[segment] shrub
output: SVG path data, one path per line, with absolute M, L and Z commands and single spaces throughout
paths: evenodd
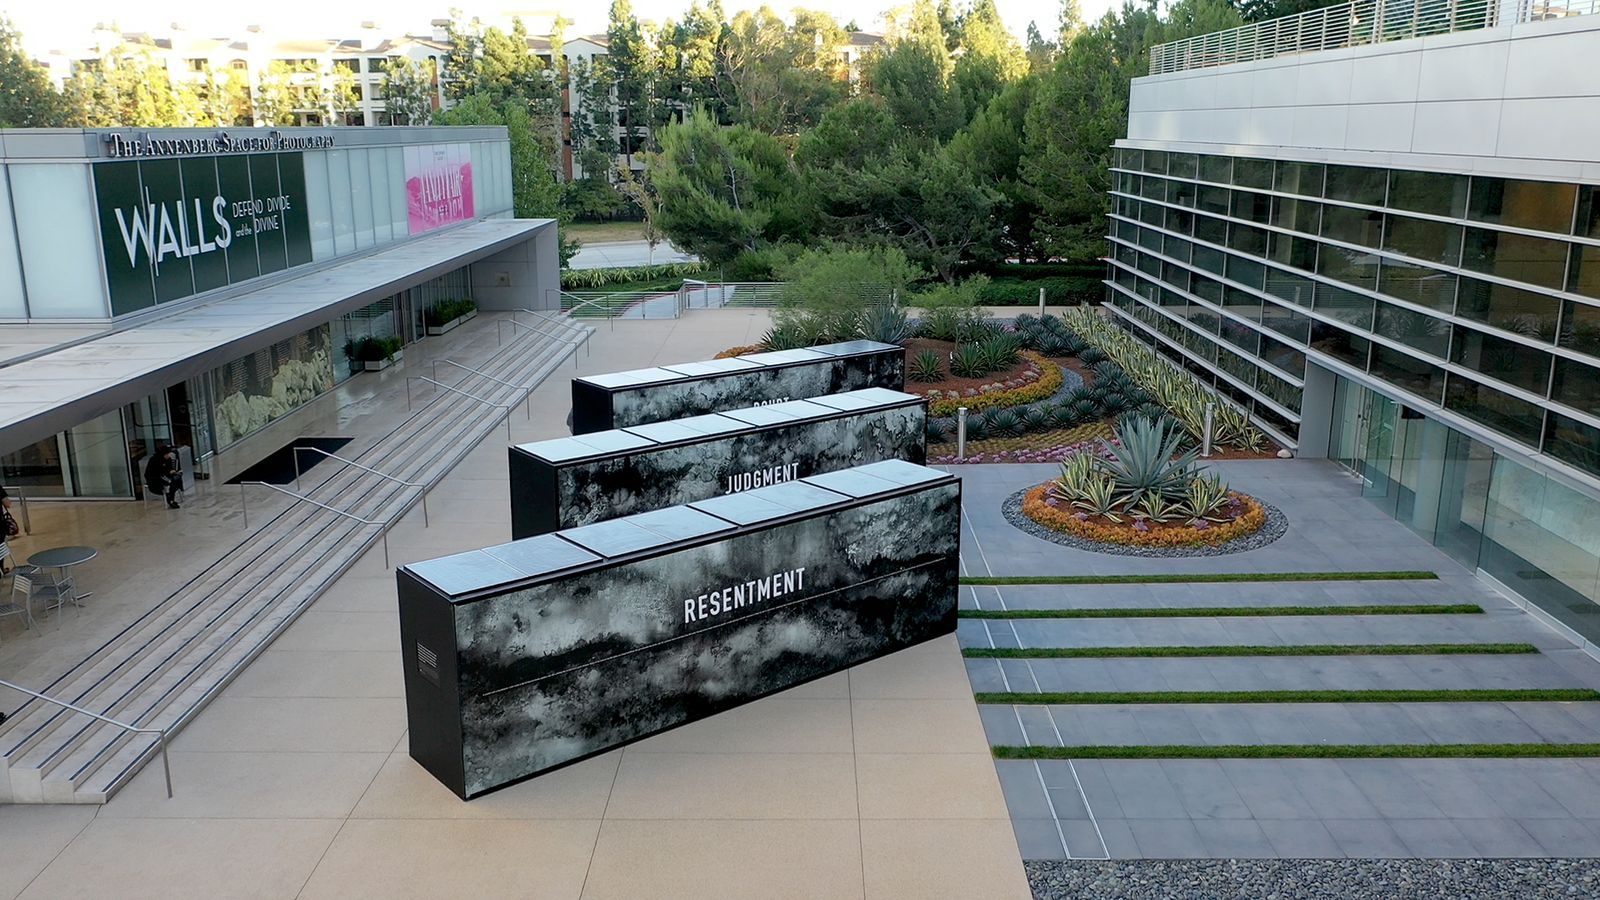
M 930 403 L 929 414 L 935 416 L 955 416 L 958 407 L 965 406 L 974 412 L 985 409 L 1018 406 L 1043 400 L 1055 394 L 1061 387 L 1063 380 L 1062 369 L 1032 351 L 1024 351 L 1020 355 L 1032 365 L 1030 371 L 1037 372 L 1037 379 L 1022 386 L 1008 389 L 984 391 L 965 396 L 941 398 Z
M 904 309 L 896 305 L 888 304 L 879 304 L 868 308 L 860 319 L 860 336 L 866 339 L 888 344 L 903 344 L 912 337 L 915 330 L 909 321 Z
M 940 381 L 944 377 L 942 361 L 940 356 L 937 352 L 930 350 L 922 350 L 912 357 L 909 375 L 914 382 L 929 383 Z
M 1080 277 L 1054 277 L 1029 280 L 999 279 L 991 281 L 983 287 L 977 298 L 978 304 L 986 306 L 1032 306 L 1038 304 L 1039 289 L 1045 289 L 1047 306 L 1073 306 L 1094 303 L 1101 299 L 1105 289 L 1099 277 Z
M 985 320 L 981 310 L 968 307 L 946 306 L 929 310 L 918 322 L 918 334 L 926 338 L 960 343 L 976 340 L 985 332 Z
M 1022 513 L 1041 525 L 1087 540 L 1109 543 L 1172 547 L 1218 545 L 1255 532 L 1266 522 L 1265 509 L 1251 497 L 1236 493 L 1229 494 L 1229 503 L 1238 502 L 1245 511 L 1232 521 L 1217 525 L 1202 522 L 1186 527 L 1165 528 L 1141 532 L 1131 525 L 1108 525 L 1093 521 L 1079 520 L 1074 513 L 1077 507 L 1066 508 L 1048 503 L 1054 482 L 1034 487 L 1024 495 Z
M 425 310 L 423 316 L 425 325 L 439 327 L 472 312 L 477 308 L 475 302 L 469 298 L 458 298 L 439 301 Z
M 561 287 L 570 290 L 582 290 L 602 288 L 608 285 L 663 279 L 679 279 L 704 273 L 707 268 L 705 263 L 697 261 L 649 266 L 621 267 L 588 269 L 565 269 L 560 272 Z
M 930 418 L 926 420 L 926 439 L 928 443 L 938 443 L 944 441 L 946 436 L 946 427 L 938 419 Z
M 919 307 L 928 310 L 947 308 L 969 309 L 978 306 L 980 294 L 986 289 L 990 282 L 986 276 L 978 275 L 970 278 L 956 285 L 949 285 L 941 282 L 909 296 L 907 300 L 908 305 Z
M 1022 433 L 1022 421 L 1016 411 L 1008 408 L 990 409 L 983 415 L 989 430 L 993 434 L 1007 436 L 1015 436 Z
M 759 282 L 777 281 L 779 273 L 800 253 L 801 248 L 791 244 L 778 244 L 763 247 L 757 250 L 743 250 L 724 266 L 720 274 L 722 279 L 730 281 Z
M 346 355 L 352 360 L 360 362 L 375 362 L 391 358 L 403 348 L 403 340 L 397 336 L 383 336 L 381 337 L 365 337 L 355 341 L 347 342 L 345 348 Z
M 767 331 L 761 343 L 761 347 L 766 350 L 771 351 L 794 349 L 810 345 L 807 336 L 799 325 L 793 322 L 785 323 L 780 322 L 772 328 Z

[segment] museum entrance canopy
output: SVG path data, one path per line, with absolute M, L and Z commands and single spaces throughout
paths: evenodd
M 346 258 L 332 265 L 127 327 L 99 332 L 94 327 L 52 329 L 65 341 L 48 350 L 0 338 L 0 346 L 20 358 L 9 366 L 0 361 L 0 451 L 36 442 L 80 423 L 397 292 L 532 239 L 550 220 L 492 219 L 431 234 L 354 259 Z

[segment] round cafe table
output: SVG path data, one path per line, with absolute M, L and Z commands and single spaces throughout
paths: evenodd
M 26 564 L 37 567 L 55 569 L 59 574 L 52 579 L 59 595 L 66 593 L 79 600 L 92 596 L 93 592 L 78 595 L 71 574 L 71 568 L 89 561 L 96 557 L 98 552 L 95 548 L 83 546 L 70 546 L 49 549 L 36 552 L 29 556 Z

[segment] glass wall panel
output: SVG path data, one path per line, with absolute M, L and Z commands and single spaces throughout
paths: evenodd
M 1183 235 L 1192 235 L 1194 224 L 1194 215 L 1187 211 L 1168 207 L 1166 210 L 1164 223 L 1167 230 Z
M 1440 491 L 1441 503 L 1435 535 L 1435 545 L 1469 569 L 1478 568 L 1482 539 L 1482 531 L 1494 453 L 1489 446 L 1468 437 L 1450 428 L 1443 468 L 1443 477 Z
M 1273 197 L 1270 224 L 1309 235 L 1317 235 L 1320 226 L 1321 204 L 1312 201 L 1278 197 Z
M 1237 158 L 1234 164 L 1234 183 L 1245 186 L 1265 189 L 1272 187 L 1273 164 L 1271 160 L 1248 158 Z
M 1514 227 L 1568 234 L 1572 226 L 1576 195 L 1576 185 L 1551 182 L 1510 180 L 1475 176 L 1472 181 L 1467 217 L 1475 220 Z
M 1318 312 L 1337 319 L 1364 330 L 1371 330 L 1373 322 L 1375 305 L 1373 298 L 1318 282 L 1316 285 L 1314 309 Z
M 335 248 L 337 254 L 352 252 L 355 248 L 353 199 L 351 193 L 351 177 L 347 158 L 349 151 L 335 150 L 326 152 L 328 160 L 328 181 L 330 194 Z
M 1376 290 L 1379 267 L 1379 258 L 1371 252 L 1325 244 L 1318 249 L 1317 273 L 1353 286 L 1372 290 Z
M 1449 379 L 1444 407 L 1482 423 L 1498 433 L 1537 448 L 1543 424 L 1543 410 L 1537 405 L 1462 377 L 1453 374 Z
M 1401 342 L 1434 356 L 1444 359 L 1448 354 L 1450 335 L 1450 324 L 1446 321 L 1404 308 L 1381 302 L 1377 304 L 1377 314 L 1374 333 Z
M 1224 255 L 1222 251 L 1207 247 L 1195 246 L 1193 254 L 1193 266 L 1219 276 L 1223 274 L 1224 264 Z
M 1571 266 L 1567 282 L 1567 291 L 1595 298 L 1600 298 L 1600 247 L 1585 245 L 1572 245 L 1571 250 Z
M 1169 192 L 1169 202 L 1192 208 L 1198 204 L 1199 186 L 1189 182 L 1173 182 Z
M 1579 188 L 1578 207 L 1573 234 L 1591 238 L 1600 239 L 1600 186 L 1582 184 Z
M 1264 325 L 1286 336 L 1303 343 L 1308 340 L 1311 319 L 1301 314 L 1268 302 L 1261 310 L 1261 320 Z
M 1179 261 L 1188 262 L 1191 258 L 1193 244 L 1188 240 L 1167 235 L 1163 244 L 1163 252 Z
M 74 427 L 63 434 L 67 447 L 68 477 L 71 497 L 133 497 L 129 460 L 129 448 L 123 426 L 121 410 L 116 410 Z
M 1237 251 L 1255 256 L 1262 256 L 1266 254 L 1268 232 L 1263 229 L 1252 226 L 1234 223 L 1230 226 L 1228 246 Z
M 354 236 L 356 249 L 363 249 L 375 244 L 373 202 L 371 190 L 371 175 L 368 163 L 369 155 L 366 149 L 357 148 L 348 152 L 350 187 L 350 200 L 354 214 Z
M 1138 193 L 1144 198 L 1156 200 L 1164 200 L 1166 196 L 1166 180 L 1162 178 L 1153 176 L 1140 176 Z
M 1484 229 L 1468 228 L 1465 235 L 1462 266 L 1468 269 L 1555 290 L 1561 289 L 1567 261 L 1567 246 L 1564 242 L 1521 235 L 1497 232 Z
M 1252 355 L 1256 354 L 1259 348 L 1259 333 L 1254 329 L 1244 324 L 1225 317 L 1221 323 L 1221 336 L 1230 343 Z
M 1600 415 L 1600 368 L 1564 358 L 1556 358 L 1551 398 L 1574 408 L 1596 415 Z
M 1146 150 L 1142 168 L 1146 171 L 1154 173 L 1166 173 L 1167 155 L 1165 151 L 1153 150 Z
M 1304 377 L 1305 355 L 1302 351 L 1271 336 L 1263 334 L 1261 338 L 1260 357 L 1282 371 L 1299 378 Z M 1273 316 L 1264 316 L 1264 324 L 1270 324 L 1277 319 Z M 1304 320 L 1306 325 L 1309 333 L 1309 320 Z
M 1332 239 L 1373 248 L 1381 245 L 1383 214 L 1374 211 L 1348 207 L 1330 205 L 1323 211 L 1322 236 Z
M 1208 155 L 1200 157 L 1200 180 L 1226 184 L 1231 183 L 1232 158 L 1223 156 L 1215 156 Z
M 100 258 L 94 242 L 99 229 L 88 166 L 77 164 L 11 164 L 9 168 L 11 198 L 16 221 L 23 224 L 17 230 L 21 267 L 28 292 L 30 311 L 32 318 L 104 318 L 109 311 L 100 265 L 84 263 Z M 5 253 L 15 252 L 8 246 Z
M 332 388 L 334 383 L 328 326 L 321 326 L 275 344 L 213 370 L 209 374 L 216 403 L 214 420 L 218 447 L 222 448 L 296 409 Z
M 1232 214 L 1235 218 L 1242 219 L 1260 224 L 1265 224 L 1270 221 L 1271 203 L 1272 199 L 1270 195 L 1245 191 L 1235 191 L 1232 200 Z
M 315 152 L 303 154 L 306 182 L 307 205 L 313 255 L 313 260 L 321 260 L 333 257 L 336 253 L 333 222 L 332 203 L 328 185 L 328 153 Z M 403 211 L 404 196 L 402 183 L 400 187 Z
M 1477 372 L 1542 396 L 1546 395 L 1549 385 L 1552 355 L 1538 349 L 1471 329 L 1457 326 L 1451 354 L 1453 361 Z
M 1388 215 L 1383 248 L 1421 260 L 1455 266 L 1459 261 L 1463 230 L 1460 226 L 1428 220 Z
M 1401 389 L 1424 398 L 1436 404 L 1440 403 L 1444 385 L 1444 370 L 1412 355 L 1380 344 L 1374 344 L 1369 370 L 1373 375 Z
M 1600 519 L 1600 503 L 1501 455 L 1495 459 L 1489 493 L 1480 567 L 1557 619 L 1592 641 L 1600 639 L 1600 617 L 1595 616 L 1594 604 L 1600 597 L 1600 530 L 1591 526 Z
M 1274 188 L 1281 192 L 1313 197 L 1321 197 L 1325 172 L 1322 164 L 1312 163 L 1278 161 L 1274 181 Z
M 1327 169 L 1326 198 L 1376 206 L 1384 205 L 1385 200 L 1388 169 L 1330 165 Z
M 1384 258 L 1380 265 L 1380 277 L 1378 289 L 1381 293 L 1449 313 L 1455 302 L 1457 275 L 1422 266 Z
M 1600 429 L 1574 418 L 1551 411 L 1547 417 L 1544 452 L 1592 474 L 1600 474 Z
M 1208 185 L 1204 185 L 1199 188 L 1198 208 L 1203 211 L 1210 212 L 1220 215 L 1228 215 L 1231 205 L 1231 192 L 1228 188 Z
M 367 151 L 369 170 L 369 188 L 372 201 L 372 213 L 374 225 L 374 238 L 377 243 L 387 243 L 395 239 L 390 208 L 388 158 L 385 148 L 374 148 Z M 402 177 L 400 173 L 396 173 L 392 176 L 397 179 Z
M 1234 281 L 1252 288 L 1259 289 L 1263 286 L 1266 267 L 1261 263 L 1234 256 L 1228 256 L 1226 263 L 1226 277 Z
M 1315 271 L 1318 248 L 1318 244 L 1313 240 L 1306 238 L 1290 237 L 1280 233 L 1272 233 L 1269 240 L 1269 258 L 1281 264 L 1307 272 Z
M 1388 206 L 1395 208 L 1459 219 L 1464 216 L 1468 190 L 1467 176 L 1435 173 L 1393 170 L 1391 175 Z
M 1226 287 L 1223 296 L 1223 306 L 1238 315 L 1255 320 L 1259 320 L 1263 303 L 1261 298 L 1253 294 L 1231 287 Z
M 1556 334 L 1560 301 L 1549 296 L 1496 283 L 1462 277 L 1455 314 L 1504 330 L 1548 341 L 1553 340 Z
M 1227 245 L 1227 224 L 1224 220 L 1207 216 L 1196 216 L 1194 226 L 1194 238 L 1219 245 Z
M 1267 293 L 1286 301 L 1304 307 L 1310 307 L 1312 303 L 1314 282 L 1308 278 L 1290 273 L 1275 267 L 1267 267 L 1265 289 Z
M 1198 159 L 1196 154 L 1188 153 L 1168 152 L 1168 174 L 1179 178 L 1194 178 L 1197 174 Z
M 1223 286 L 1220 282 L 1198 274 L 1193 277 L 1191 292 L 1204 299 L 1218 305 L 1221 304 Z
M 1367 368 L 1369 354 L 1372 343 L 1365 338 L 1353 334 L 1339 327 L 1318 321 L 1312 321 L 1310 347 L 1360 369 Z

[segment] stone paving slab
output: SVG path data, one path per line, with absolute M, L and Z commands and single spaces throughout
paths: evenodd
M 1401 644 L 1514 642 L 1554 649 L 1571 648 L 1571 643 L 1521 612 L 1507 615 L 1479 614 L 1348 616 L 1206 617 L 1087 619 L 960 620 L 957 632 L 963 647 L 1062 647 L 1117 647 L 1340 644 Z
M 998 761 L 997 766 L 1025 859 L 1094 858 L 1104 852 L 1113 858 L 1186 858 L 1579 857 L 1600 855 L 1600 806 L 1600 760 L 1152 760 Z M 1082 833 L 1065 827 L 1085 820 L 1064 819 L 1058 836 L 1046 797 L 1060 796 L 1063 784 L 1086 800 L 1095 825 Z
M 1056 746 L 1128 746 L 1311 744 L 1351 745 L 1518 743 L 1600 743 L 1600 710 L 1597 703 L 1525 702 L 1473 702 L 1445 703 L 1273 703 L 1251 704 L 980 704 L 979 712 L 991 745 Z
M 992 692 L 1247 690 L 1480 689 L 1579 688 L 1589 686 L 1580 676 L 1542 654 L 1481 655 L 1216 657 L 1036 659 L 965 659 L 968 676 L 975 691 Z

